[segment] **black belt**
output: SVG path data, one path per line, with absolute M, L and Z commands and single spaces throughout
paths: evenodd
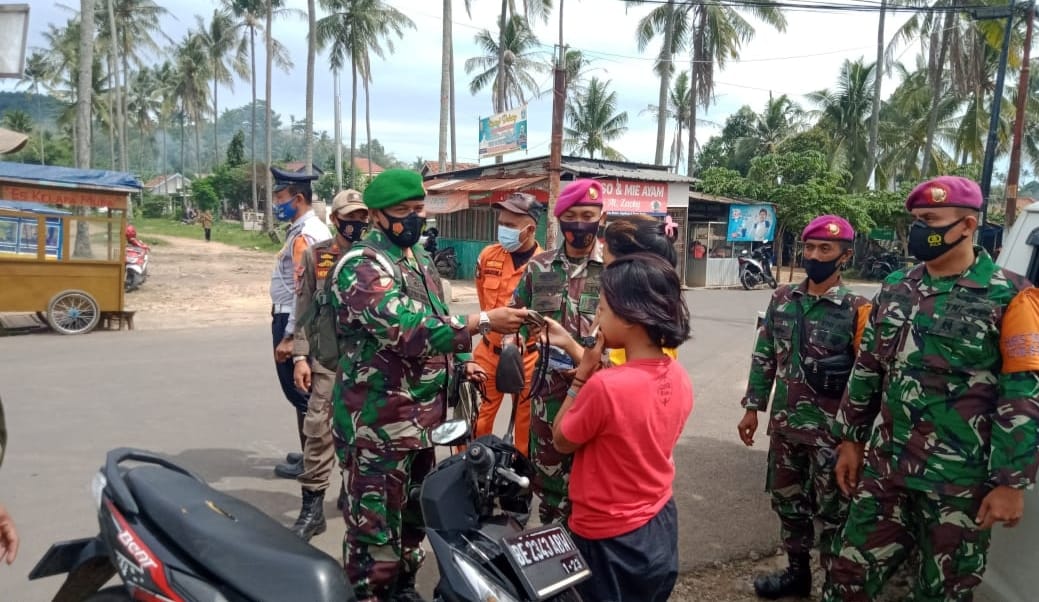
M 483 338 L 482 341 L 486 346 L 491 347 L 493 352 L 497 355 L 501 355 L 502 351 L 502 347 L 491 344 L 490 340 L 486 338 Z M 530 344 L 526 346 L 525 351 L 530 352 L 536 351 L 537 347 L 537 342 Z

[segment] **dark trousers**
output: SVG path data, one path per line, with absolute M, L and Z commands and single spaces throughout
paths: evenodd
M 204 228 L 205 240 L 210 242 L 211 238 L 211 228 Z
M 276 362 L 276 369 L 279 382 L 286 399 L 292 404 L 296 412 L 297 427 L 301 441 L 301 446 L 306 437 L 302 433 L 302 423 L 307 411 L 309 396 L 296 388 L 293 379 L 293 363 L 291 358 L 283 362 Z M 273 348 L 277 347 L 284 337 L 288 319 L 288 313 L 272 314 L 272 330 Z
M 676 582 L 678 572 L 677 511 L 673 498 L 645 525 L 629 533 L 603 540 L 590 540 L 573 533 L 573 538 L 593 576 L 576 587 L 584 600 L 593 600 L 597 602 L 667 602 Z

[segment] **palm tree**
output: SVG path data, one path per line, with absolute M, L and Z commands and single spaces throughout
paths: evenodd
M 567 148 L 580 154 L 587 153 L 590 158 L 594 158 L 597 151 L 602 157 L 612 160 L 624 160 L 623 155 L 607 144 L 620 137 L 627 129 L 628 116 L 626 112 L 617 113 L 617 93 L 609 91 L 609 81 L 604 82 L 594 77 L 589 82 L 587 91 L 576 104 L 567 107 L 566 116 L 569 125 L 564 130 L 567 137 L 566 144 Z
M 674 72 L 674 64 L 673 57 L 680 51 L 688 33 L 684 28 L 688 25 L 687 19 L 676 19 L 676 0 L 667 0 L 667 4 L 660 4 L 638 22 L 636 29 L 636 39 L 639 51 L 643 52 L 656 35 L 660 35 L 664 38 L 654 68 L 660 78 L 660 86 L 658 106 L 667 106 L 670 92 L 670 79 Z M 655 157 L 655 164 L 663 164 L 663 157 L 667 123 L 669 116 L 666 111 L 657 111 L 657 135 Z M 645 0 L 629 0 L 628 6 L 645 4 Z M 676 155 L 672 148 L 672 156 Z
M 440 115 L 438 145 L 438 158 L 440 171 L 445 170 L 447 163 L 447 152 L 449 123 L 453 126 L 454 116 L 454 111 L 452 102 L 454 89 L 453 72 L 453 30 L 452 25 L 453 13 L 452 8 L 453 0 L 443 0 L 442 17 L 442 46 Z M 465 0 L 465 7 L 467 14 L 471 19 L 471 0 Z M 454 142 L 454 132 L 452 127 L 450 134 L 451 141 Z M 452 152 L 452 166 L 454 163 L 454 156 Z
M 357 83 L 360 76 L 365 89 L 369 150 L 371 146 L 370 139 L 369 86 L 371 79 L 370 52 L 383 59 L 387 49 L 391 54 L 395 50 L 391 36 L 402 38 L 405 28 L 415 28 L 414 23 L 404 14 L 381 0 L 322 0 L 322 5 L 331 13 L 317 22 L 318 44 L 330 48 L 330 66 L 335 70 L 341 70 L 349 57 L 352 77 L 352 118 L 349 173 L 353 173 L 356 142 Z
M 772 97 L 771 92 L 763 112 L 755 115 L 751 135 L 742 138 L 737 141 L 737 156 L 749 160 L 757 155 L 775 154 L 781 144 L 800 131 L 803 118 L 803 110 L 785 94 L 778 97 Z
M 154 128 L 162 107 L 162 95 L 155 71 L 147 67 L 143 67 L 133 75 L 128 92 L 128 118 L 137 125 L 140 143 L 140 160 L 139 171 L 145 171 L 145 159 L 146 133 L 150 133 Z M 147 145 L 148 154 L 154 153 L 151 143 Z M 148 142 L 152 141 L 150 136 Z
M 20 133 L 31 134 L 34 129 L 34 124 L 31 116 L 24 111 L 15 109 L 5 112 L 0 123 L 6 128 Z
M 209 59 L 213 86 L 213 168 L 219 163 L 218 121 L 219 117 L 218 92 L 219 86 L 223 84 L 233 91 L 234 78 L 231 71 L 244 78 L 249 76 L 244 49 L 239 43 L 239 38 L 236 36 L 234 18 L 227 9 L 214 9 L 212 17 L 208 23 L 196 15 L 198 29 Z M 228 62 L 231 58 L 230 69 Z
M 176 66 L 168 60 L 156 68 L 155 75 L 156 95 L 161 99 L 158 111 L 158 120 L 162 130 L 162 145 L 160 174 L 168 176 L 169 168 L 167 153 L 168 131 L 170 123 L 176 111 L 176 101 L 174 93 L 177 85 L 178 75 Z M 164 194 L 168 196 L 168 179 L 164 183 Z
M 35 51 L 25 59 L 24 81 L 33 92 L 36 102 L 36 113 L 35 118 L 37 122 L 42 124 L 43 119 L 42 108 L 42 98 L 40 94 L 40 85 L 48 80 L 49 72 L 46 55 L 40 51 Z M 46 165 L 46 158 L 44 144 L 43 128 L 39 127 L 41 164 Z
M 485 53 L 481 56 L 469 58 L 465 63 L 466 74 L 477 73 L 470 84 L 470 92 L 475 95 L 489 86 L 498 89 L 501 73 L 499 61 L 500 52 L 504 50 L 504 103 L 500 107 L 492 98 L 492 109 L 499 112 L 526 104 L 528 93 L 537 93 L 537 82 L 533 74 L 547 72 L 548 66 L 544 61 L 539 42 L 529 27 L 525 19 L 517 16 L 512 18 L 505 29 L 504 46 L 499 48 L 499 43 L 487 29 L 483 30 L 475 36 L 475 42 Z
M 825 89 L 807 94 L 807 98 L 819 107 L 820 125 L 832 135 L 831 159 L 842 158 L 847 169 L 852 175 L 852 190 L 863 190 L 870 175 L 866 171 L 868 160 L 868 125 L 873 104 L 875 64 L 866 64 L 861 58 L 853 62 L 846 59 L 841 68 L 837 86 L 834 90 Z
M 252 112 L 250 128 L 250 160 L 253 165 L 252 190 L 252 200 L 253 210 L 257 211 L 257 184 L 255 176 L 256 126 L 257 121 L 256 66 L 255 39 L 257 32 L 263 33 L 267 10 L 265 0 L 221 0 L 222 7 L 230 11 L 233 16 L 238 19 L 235 28 L 241 32 L 238 53 L 244 53 L 247 48 L 250 59 L 250 79 L 252 86 Z M 277 40 L 271 39 L 272 55 L 279 68 L 289 68 L 292 64 L 284 47 Z M 280 14 L 282 9 L 276 9 L 274 14 Z M 269 102 L 269 96 L 265 102 Z
M 195 32 L 188 34 L 176 51 L 176 66 L 177 74 L 174 95 L 179 102 L 180 107 L 182 132 L 186 120 L 191 119 L 194 125 L 195 147 L 195 161 L 196 173 L 201 173 L 201 147 L 199 134 L 200 124 L 209 110 L 208 81 L 210 74 L 206 46 L 201 34 Z M 185 164 L 182 159 L 182 170 Z
M 92 87 L 94 72 L 94 0 L 80 0 L 79 44 L 76 52 L 78 81 L 76 90 L 76 168 L 87 169 L 91 168 L 91 117 Z M 90 246 L 89 223 L 84 220 L 78 220 L 75 241 L 74 256 L 89 258 L 92 254 Z M 81 208 L 85 214 L 87 208 Z
M 714 78 L 715 68 L 722 71 L 729 60 L 738 60 L 741 47 L 754 37 L 755 28 L 740 14 L 740 10 L 730 6 L 700 2 L 696 0 L 683 0 L 676 8 L 674 19 L 683 23 L 675 23 L 675 30 L 689 31 L 689 38 L 685 43 L 692 48 L 691 59 L 690 111 L 687 165 L 688 175 L 692 176 L 695 170 L 696 128 L 697 106 L 708 107 L 713 98 L 715 82 Z M 752 16 L 782 32 L 786 27 L 786 20 L 780 8 L 771 0 L 764 0 L 745 8 Z
M 118 25 L 116 29 L 118 48 L 122 69 L 119 97 L 122 103 L 121 113 L 125 118 L 129 115 L 127 92 L 131 63 L 138 68 L 145 64 L 147 55 L 158 53 L 161 49 L 155 37 L 172 44 L 171 38 L 163 32 L 161 20 L 170 13 L 153 0 L 115 0 L 114 15 Z M 122 128 L 121 148 L 128 149 L 126 129 Z M 123 156 L 123 163 L 128 166 L 128 158 Z
M 307 0 L 308 42 L 306 76 L 306 108 L 304 132 L 305 144 L 305 173 L 311 175 L 314 160 L 313 121 L 313 113 L 315 68 L 317 44 L 316 39 L 316 0 Z

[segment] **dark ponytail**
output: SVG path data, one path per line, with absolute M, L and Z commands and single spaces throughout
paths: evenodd
M 689 311 L 682 295 L 681 280 L 676 270 L 661 257 L 651 253 L 635 253 L 616 258 L 602 273 L 601 281 L 602 293 L 612 312 L 627 322 L 643 326 L 651 339 L 663 347 L 674 348 L 690 338 Z
M 668 229 L 664 223 L 652 217 L 641 215 L 634 215 L 620 218 L 610 224 L 606 229 L 604 235 L 605 243 L 611 254 L 617 258 L 635 253 L 650 253 L 658 256 L 669 262 L 673 268 L 677 266 L 677 253 L 674 247 L 674 239 L 668 235 Z

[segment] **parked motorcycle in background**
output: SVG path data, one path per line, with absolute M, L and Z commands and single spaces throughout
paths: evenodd
M 352 602 L 356 599 L 339 561 L 311 546 L 252 505 L 210 488 L 201 478 L 161 456 L 142 450 L 122 448 L 109 451 L 104 467 L 94 476 L 91 487 L 98 514 L 99 530 L 96 536 L 53 544 L 29 575 L 30 580 L 66 574 L 54 602 L 130 602 L 136 600 L 175 602 L 207 602 L 297 600 L 320 602 Z M 116 574 L 123 581 L 119 586 L 103 587 Z
M 751 290 L 765 284 L 774 289 L 778 288 L 778 283 L 772 272 L 771 267 L 772 248 L 770 244 L 764 244 L 750 253 L 744 248 L 738 257 L 739 267 L 739 279 L 744 289 Z
M 125 266 L 125 277 L 124 288 L 127 293 L 135 290 L 141 286 L 147 279 L 148 273 L 149 249 L 143 247 L 127 245 L 126 249 Z
M 438 249 L 438 230 L 434 227 L 427 229 L 424 235 L 420 240 L 424 250 L 429 254 L 433 261 L 438 273 L 442 278 L 449 279 L 453 279 L 457 277 L 458 263 L 457 256 L 454 248 L 450 247 L 442 249 Z

